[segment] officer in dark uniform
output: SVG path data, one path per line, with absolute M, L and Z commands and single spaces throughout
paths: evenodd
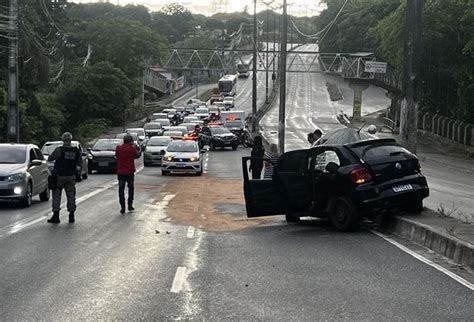
M 76 182 L 76 171 L 82 167 L 82 158 L 81 153 L 77 147 L 71 145 L 72 137 L 71 133 L 65 132 L 62 136 L 63 146 L 56 148 L 50 156 L 48 161 L 53 161 L 55 162 L 52 176 L 56 174 L 57 178 L 56 185 L 53 190 L 52 206 L 53 216 L 48 221 L 48 223 L 60 223 L 59 217 L 62 191 L 64 188 L 67 199 L 67 209 L 69 213 L 69 223 L 75 223 L 76 199 L 76 191 L 75 184 Z

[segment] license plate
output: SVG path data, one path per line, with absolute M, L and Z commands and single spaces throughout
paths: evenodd
M 100 162 L 97 164 L 101 167 L 106 167 L 110 164 L 107 162 Z
M 187 165 L 184 163 L 177 163 L 176 166 L 179 167 L 184 167 Z
M 401 192 L 406 191 L 414 189 L 413 188 L 411 184 L 407 184 L 398 186 L 392 188 L 394 192 Z

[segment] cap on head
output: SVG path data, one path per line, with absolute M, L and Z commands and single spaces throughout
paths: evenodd
M 133 137 L 129 134 L 128 134 L 124 136 L 123 141 L 125 144 L 129 144 L 133 143 Z
M 71 133 L 70 132 L 66 132 L 62 134 L 62 141 L 66 143 L 70 143 L 72 141 L 73 137 Z

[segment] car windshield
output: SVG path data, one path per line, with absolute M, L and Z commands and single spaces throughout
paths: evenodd
M 132 136 L 133 140 L 136 141 L 138 140 L 138 135 L 135 133 L 120 133 L 122 134 L 117 134 L 116 137 L 118 139 L 123 139 L 127 134 Z
M 127 129 L 126 132 L 129 133 L 136 133 L 138 137 L 139 136 L 144 136 L 145 134 L 145 133 L 144 129 L 140 128 L 134 128 L 130 129 Z
M 167 152 L 198 152 L 198 148 L 197 144 L 193 141 L 172 141 L 168 146 Z
M 196 113 L 204 114 L 208 113 L 208 109 L 206 108 L 198 108 L 197 110 L 196 108 Z
M 148 123 L 144 125 L 144 129 L 146 130 L 155 129 L 161 129 L 161 124 L 154 122 L 156 123 Z
M 211 133 L 214 134 L 224 134 L 231 133 L 227 128 L 223 127 L 214 127 L 210 128 Z
M 115 151 L 117 145 L 121 144 L 121 141 L 117 141 L 99 141 L 94 145 L 93 150 L 98 151 Z
M 386 143 L 382 144 L 375 141 L 374 144 L 370 144 L 370 140 L 367 145 L 358 146 L 350 149 L 361 159 L 365 161 L 371 161 L 385 158 L 398 155 L 412 155 L 409 151 L 395 143 Z
M 170 126 L 170 121 L 167 119 L 159 119 L 161 120 L 157 120 L 154 122 L 161 124 L 163 126 Z
M 234 99 L 230 97 L 226 97 L 225 99 L 224 97 L 224 102 L 232 102 L 233 100 Z
M 148 141 L 147 146 L 166 146 L 170 143 L 171 139 L 168 137 L 153 137 Z
M 0 147 L 0 164 L 20 164 L 25 163 L 26 159 L 26 147 L 16 146 L 2 146 L 4 147 Z
M 62 142 L 56 142 L 54 143 L 47 143 L 43 146 L 41 150 L 44 155 L 48 155 L 52 154 L 52 153 L 57 147 L 62 146 Z
M 167 136 L 174 137 L 180 137 L 184 134 L 182 132 L 178 131 L 165 131 L 165 133 L 163 133 Z

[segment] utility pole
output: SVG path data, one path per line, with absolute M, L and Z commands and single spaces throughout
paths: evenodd
M 408 0 L 406 8 L 406 27 L 405 31 L 406 35 L 404 53 L 403 88 L 403 98 L 401 106 L 400 127 L 400 134 L 401 144 L 411 152 L 416 154 L 417 138 L 417 121 L 419 73 L 420 69 L 421 51 L 421 26 L 423 6 L 423 0 Z
M 283 10 L 282 21 L 281 38 L 280 53 L 279 80 L 280 84 L 279 93 L 279 115 L 278 138 L 278 148 L 280 154 L 284 153 L 285 147 L 285 123 L 286 113 L 285 109 L 286 101 L 286 65 L 287 43 L 287 30 L 288 26 L 287 7 L 287 0 L 283 0 Z
M 257 0 L 254 0 L 254 5 L 253 28 L 253 43 L 254 47 L 253 49 L 253 53 L 252 86 L 252 132 L 255 133 L 257 132 L 257 41 L 258 43 L 257 36 L 257 15 L 256 8 Z
M 266 83 L 265 94 L 265 103 L 268 104 L 268 89 L 269 85 L 268 74 L 268 56 L 269 38 L 269 34 L 268 36 L 269 30 L 269 17 L 268 12 L 269 14 L 269 10 L 267 7 L 266 14 L 266 22 L 265 20 L 266 26 L 266 61 L 265 72 L 266 80 L 265 85 Z
M 273 71 L 272 75 L 273 87 L 274 89 L 274 86 L 276 78 L 275 70 L 276 50 L 276 15 L 274 11 L 273 13 L 273 53 L 273 58 L 272 63 Z
M 10 0 L 9 33 L 9 48 L 8 71 L 9 76 L 8 87 L 8 91 L 7 138 L 7 142 L 15 142 L 19 143 L 20 138 L 19 133 L 19 88 L 18 65 L 18 39 L 19 35 L 18 28 L 18 0 Z

